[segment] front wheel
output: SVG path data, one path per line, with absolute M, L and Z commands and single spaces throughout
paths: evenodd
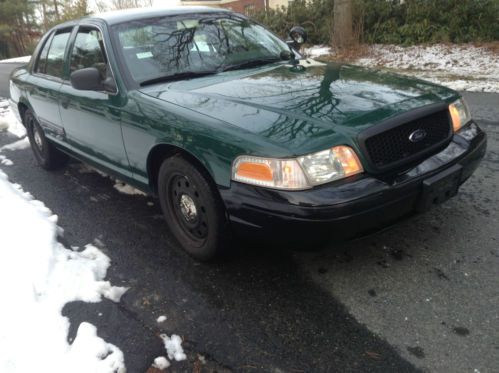
M 205 261 L 212 259 L 221 254 L 229 241 L 229 233 L 228 224 L 223 204 L 216 188 L 207 175 L 179 154 L 165 160 L 160 168 L 158 178 L 158 192 L 163 212 L 165 216 L 169 231 L 181 247 L 192 256 L 198 260 Z
M 67 164 L 69 156 L 58 149 L 47 139 L 40 125 L 37 121 L 32 111 L 29 108 L 24 115 L 24 121 L 32 150 L 39 165 L 45 169 L 52 170 L 60 168 Z

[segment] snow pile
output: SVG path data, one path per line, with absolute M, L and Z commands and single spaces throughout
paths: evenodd
M 4 131 L 8 131 L 17 137 L 21 138 L 20 140 L 15 142 L 11 144 L 5 145 L 0 148 L 0 153 L 4 150 L 12 150 L 23 149 L 29 146 L 29 142 L 26 136 L 26 132 L 24 126 L 20 123 L 17 120 L 11 111 L 9 106 L 7 100 L 0 98 L 0 132 Z M 8 166 L 12 166 L 13 162 L 4 155 L 0 154 L 0 165 Z
M 12 58 L 8 59 L 0 60 L 0 63 L 29 63 L 31 56 L 23 56 L 21 57 Z
M 120 350 L 97 336 L 95 327 L 85 322 L 80 324 L 74 341 L 70 346 L 66 341 L 69 325 L 68 320 L 60 314 L 65 303 L 73 301 L 99 302 L 103 296 L 117 302 L 126 289 L 112 286 L 105 278 L 111 260 L 94 246 L 89 245 L 81 252 L 69 250 L 57 241 L 57 217 L 39 201 L 34 200 L 18 186 L 9 183 L 5 174 L 0 171 L 0 291 L 3 299 L 0 323 L 0 371 L 4 373 L 37 371 L 44 372 L 125 372 L 124 357 Z
M 165 334 L 161 334 L 160 336 L 164 343 L 165 348 L 167 352 L 168 357 L 171 361 L 173 359 L 177 361 L 185 360 L 186 356 L 181 345 L 182 340 L 179 336 L 174 334 L 170 337 Z
M 453 45 L 435 44 L 437 45 L 403 47 L 391 45 L 374 45 L 369 48 L 368 56 L 351 62 L 354 64 L 373 67 L 380 67 L 394 69 L 399 72 L 444 85 L 457 90 L 492 92 L 499 92 L 499 56 L 489 49 L 468 44 L 462 45 Z
M 163 370 L 169 367 L 170 365 L 170 363 L 165 357 L 161 356 L 154 359 L 153 367 L 157 368 L 158 369 Z
M 163 315 L 162 315 L 158 317 L 156 321 L 158 322 L 156 323 L 161 323 L 167 320 L 167 316 Z
M 179 336 L 174 334 L 170 337 L 165 334 L 160 334 L 160 337 L 163 341 L 168 357 L 160 356 L 154 359 L 152 366 L 160 370 L 163 370 L 169 367 L 171 363 L 168 359 L 173 360 L 179 361 L 188 359 L 185 354 L 181 345 L 183 340 Z M 157 319 L 158 323 L 160 319 L 164 317 L 162 321 L 166 320 L 166 316 L 161 316 Z
M 22 137 L 26 135 L 26 131 L 24 127 L 16 118 L 10 109 L 7 99 L 0 98 L 0 132 L 6 130 L 18 137 Z

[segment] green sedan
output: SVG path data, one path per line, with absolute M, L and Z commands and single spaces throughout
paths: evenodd
M 455 90 L 386 72 L 304 58 L 298 51 L 307 34 L 297 26 L 290 33 L 292 40 L 286 43 L 263 27 L 241 15 L 225 10 L 201 7 L 182 7 L 161 10 L 149 9 L 112 12 L 61 24 L 45 33 L 29 64 L 12 72 L 10 88 L 12 108 L 27 129 L 34 156 L 43 169 L 53 170 L 63 166 L 73 156 L 150 194 L 159 196 L 170 236 L 191 255 L 200 260 L 209 260 L 227 249 L 232 238 L 249 235 L 282 243 L 314 245 L 326 239 L 345 239 L 383 226 L 453 197 L 462 183 L 474 172 L 486 150 L 486 135 L 471 118 L 465 102 Z

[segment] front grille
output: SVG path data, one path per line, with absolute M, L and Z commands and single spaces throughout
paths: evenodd
M 395 127 L 369 137 L 365 139 L 365 147 L 372 163 L 378 168 L 385 168 L 395 164 L 403 163 L 404 160 L 413 160 L 417 155 L 425 153 L 429 150 L 444 144 L 451 137 L 451 124 L 448 110 L 442 110 L 433 113 L 399 125 Z M 416 130 L 422 130 L 427 133 L 424 138 L 416 142 L 412 142 L 409 138 Z

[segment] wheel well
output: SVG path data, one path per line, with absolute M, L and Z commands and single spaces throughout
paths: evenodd
M 147 162 L 147 170 L 149 178 L 149 183 L 151 188 L 154 193 L 157 193 L 157 186 L 159 170 L 164 160 L 175 155 L 180 155 L 197 167 L 199 171 L 203 173 L 207 177 L 214 183 L 214 181 L 210 173 L 207 169 L 195 156 L 181 148 L 172 145 L 160 144 L 153 148 L 149 154 Z
M 20 115 L 23 126 L 26 126 L 24 122 L 24 115 L 28 107 L 27 105 L 23 103 L 19 103 L 18 106 L 19 115 Z

